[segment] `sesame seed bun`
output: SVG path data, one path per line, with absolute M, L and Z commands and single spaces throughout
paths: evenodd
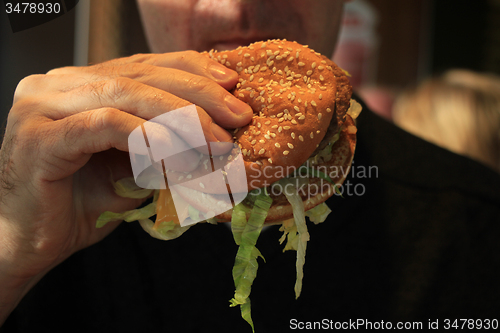
M 250 124 L 234 130 L 234 139 L 242 154 L 246 173 L 248 190 L 266 187 L 272 189 L 271 185 L 282 178 L 289 177 L 302 165 L 307 164 L 326 173 L 336 185 L 341 185 L 349 172 L 356 144 L 356 131 L 355 122 L 347 112 L 351 104 L 352 89 L 345 72 L 328 58 L 298 43 L 284 40 L 270 40 L 256 43 L 230 51 L 209 51 L 207 56 L 238 72 L 239 82 L 232 92 L 235 96 L 250 105 L 254 111 L 254 117 Z M 208 208 L 207 202 L 211 200 L 215 206 L 228 191 L 228 187 L 220 184 L 197 184 L 192 182 L 179 192 L 180 196 L 204 214 Z M 325 201 L 335 193 L 334 184 L 311 175 L 301 176 L 295 174 L 298 184 L 305 190 L 299 191 L 306 211 Z M 265 223 L 278 223 L 293 217 L 292 208 L 284 194 L 270 192 L 273 202 Z M 207 173 L 206 168 L 217 159 L 211 161 L 208 157 L 203 157 L 198 170 L 192 172 L 192 179 Z M 193 202 L 194 191 L 206 193 L 203 206 Z M 216 217 L 219 222 L 231 221 L 232 209 Z M 238 149 L 234 149 L 227 159 L 236 158 Z M 332 140 L 338 133 L 338 140 Z
M 289 176 L 288 170 L 293 170 L 303 164 L 311 156 L 323 148 L 342 126 L 346 118 L 346 113 L 349 108 L 352 89 L 345 72 L 328 58 L 301 44 L 284 40 L 269 40 L 255 43 L 229 51 L 218 52 L 213 50 L 205 54 L 212 59 L 238 72 L 240 80 L 232 92 L 234 96 L 250 105 L 254 111 L 254 117 L 248 125 L 234 130 L 234 139 L 239 147 L 244 159 L 248 190 L 265 187 L 282 178 Z M 229 189 L 220 183 L 215 184 L 189 182 L 182 185 L 209 194 L 225 194 Z M 191 173 L 193 179 L 205 174 L 210 162 L 209 156 L 204 156 L 197 170 Z M 173 172 L 171 179 L 182 178 L 182 173 L 177 174 Z M 227 159 L 235 158 L 237 152 L 233 151 Z

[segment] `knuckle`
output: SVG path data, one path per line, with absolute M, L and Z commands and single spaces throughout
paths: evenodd
M 211 91 L 213 91 L 213 87 L 214 83 L 210 80 L 204 77 L 200 76 L 192 76 L 186 79 L 186 87 L 193 93 L 199 94 L 208 93 Z
M 98 133 L 107 129 L 111 127 L 114 127 L 121 114 L 120 110 L 113 108 L 104 108 L 100 109 L 89 111 L 89 115 L 85 119 L 84 124 L 84 128 L 94 133 Z
M 147 76 L 153 73 L 153 66 L 139 62 L 134 62 L 125 65 L 121 72 L 122 75 L 133 79 L 136 79 L 140 77 Z
M 208 65 L 208 58 L 204 56 L 202 56 L 199 52 L 191 50 L 180 52 L 179 53 L 178 60 L 181 64 L 184 63 L 184 67 L 192 67 L 197 68 L 195 67 L 206 68 Z
M 46 74 L 47 75 L 58 75 L 66 73 L 70 67 L 66 66 L 68 67 L 62 67 L 49 70 Z
M 124 77 L 118 77 L 106 81 L 102 86 L 101 91 L 97 94 L 101 93 L 104 96 L 109 98 L 114 101 L 117 101 L 124 98 L 128 94 L 133 90 L 134 82 L 132 79 Z
M 13 106 L 10 111 L 8 115 L 8 122 L 14 122 L 23 121 L 29 118 L 30 114 L 34 114 L 36 110 L 37 111 L 42 109 L 42 105 L 44 101 L 39 98 L 32 96 L 25 96 L 22 98 L 20 98 L 14 102 Z
M 34 89 L 37 89 L 37 87 L 40 87 L 45 75 L 41 74 L 34 74 L 36 75 L 31 75 L 24 78 L 19 82 L 15 90 L 14 95 L 14 103 L 19 100 L 25 97 L 31 93 L 32 93 Z

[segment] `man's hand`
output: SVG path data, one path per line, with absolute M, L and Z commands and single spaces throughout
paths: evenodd
M 94 228 L 97 217 L 106 210 L 119 212 L 135 208 L 143 201 L 118 197 L 113 190 L 110 179 L 111 175 L 115 180 L 132 175 L 127 152 L 128 135 L 144 122 L 161 114 L 191 104 L 196 105 L 207 141 L 231 141 L 231 135 L 222 128 L 235 128 L 247 124 L 252 118 L 251 108 L 227 92 L 238 82 L 236 73 L 200 54 L 189 51 L 159 55 L 137 55 L 89 67 L 69 67 L 53 70 L 45 75 L 30 76 L 21 81 L 17 88 L 8 121 L 0 156 L 0 284 L 20 292 L 0 300 L 0 324 L 18 302 L 26 290 L 46 272 L 75 252 L 102 239 L 119 224 L 110 223 L 101 229 Z M 165 137 L 177 136 L 189 140 L 188 133 L 174 127 Z M 0 295 L 6 295 L 0 286 Z

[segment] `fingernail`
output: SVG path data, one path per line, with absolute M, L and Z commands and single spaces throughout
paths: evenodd
M 211 124 L 211 129 L 213 134 L 217 139 L 218 141 L 223 142 L 230 142 L 232 141 L 232 137 L 230 133 L 229 133 L 225 130 L 216 124 L 214 123 Z
M 225 101 L 228 108 L 234 113 L 238 115 L 241 115 L 245 113 L 252 113 L 252 110 L 250 106 L 232 95 L 228 95 L 225 97 Z
M 226 67 L 220 64 L 216 63 L 212 64 L 209 69 L 211 74 L 215 79 L 220 80 L 224 80 L 229 78 L 230 74 L 230 70 Z

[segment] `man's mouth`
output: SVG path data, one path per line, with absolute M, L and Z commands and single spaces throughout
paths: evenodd
M 269 37 L 257 37 L 253 38 L 240 38 L 221 41 L 218 41 L 214 43 L 212 48 L 215 50 L 220 51 L 231 50 L 235 49 L 240 46 L 246 46 L 250 44 L 258 41 L 272 39 Z

